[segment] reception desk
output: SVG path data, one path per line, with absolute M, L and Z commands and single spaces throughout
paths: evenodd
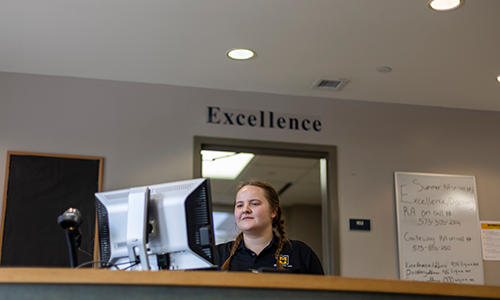
M 281 274 L 261 274 L 230 272 L 200 271 L 186 271 L 134 272 L 93 269 L 0 268 L 0 299 L 108 299 L 256 299 L 260 300 L 267 299 L 380 299 L 455 299 L 500 298 L 500 287 L 471 285 L 415 282 L 392 280 L 365 279 L 309 275 Z

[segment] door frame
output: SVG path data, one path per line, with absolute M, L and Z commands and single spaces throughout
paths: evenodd
M 262 155 L 269 155 L 286 156 L 308 158 L 316 158 L 320 159 L 320 173 L 322 204 L 322 233 L 323 255 L 323 266 L 325 270 L 325 274 L 330 275 L 340 276 L 340 259 L 339 212 L 337 179 L 337 150 L 336 146 L 324 145 L 278 142 L 210 137 L 194 136 L 193 159 L 193 178 L 201 177 L 202 160 L 201 159 L 201 150 L 220 150 L 238 152 L 249 152 Z

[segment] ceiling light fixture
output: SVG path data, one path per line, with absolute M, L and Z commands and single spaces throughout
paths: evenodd
M 498 75 L 496 79 L 499 83 L 500 81 L 500 75 Z
M 236 60 L 248 60 L 256 56 L 255 52 L 249 49 L 237 48 L 239 49 L 233 49 L 229 50 L 226 54 L 229 58 Z
M 461 6 L 463 5 L 464 1 L 462 0 L 433 0 L 429 1 L 428 5 L 432 10 L 439 11 L 450 11 L 456 9 Z
M 215 179 L 221 179 L 232 180 L 238 177 L 238 176 L 253 158 L 255 154 L 249 153 L 241 153 L 221 151 L 201 150 L 202 160 L 202 177 L 207 177 Z
M 376 70 L 379 72 L 383 73 L 387 73 L 391 71 L 393 71 L 391 70 L 393 69 L 388 66 L 380 66 L 382 67 L 378 67 Z

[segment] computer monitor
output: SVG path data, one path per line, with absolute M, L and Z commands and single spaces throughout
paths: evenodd
M 141 270 L 178 269 L 202 269 L 215 267 L 217 263 L 213 225 L 210 180 L 202 178 L 105 192 L 95 193 L 97 210 L 100 260 L 108 263 L 119 269 Z M 101 266 L 108 265 L 102 262 Z

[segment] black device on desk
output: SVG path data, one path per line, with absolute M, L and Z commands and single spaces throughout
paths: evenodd
M 253 273 L 292 273 L 292 271 L 288 269 L 280 269 L 268 267 L 261 267 L 257 269 L 251 269 L 250 271 Z

